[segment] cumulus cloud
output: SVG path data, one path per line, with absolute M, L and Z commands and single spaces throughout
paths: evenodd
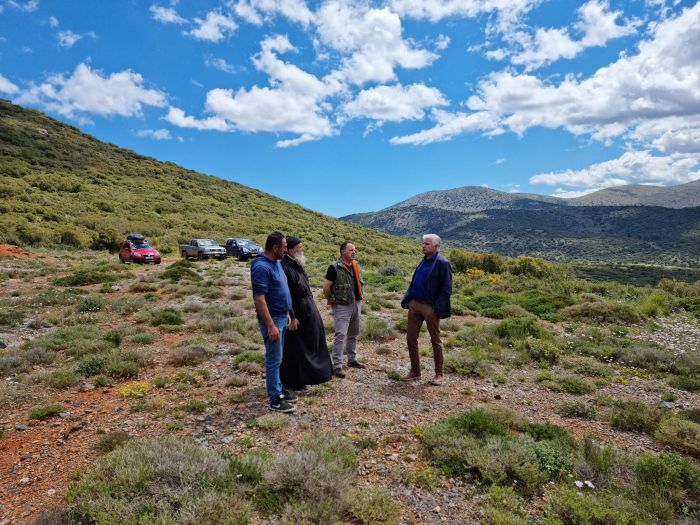
M 250 23 L 257 25 L 262 25 L 265 18 L 277 15 L 283 16 L 292 21 L 307 26 L 312 22 L 314 16 L 304 0 L 239 0 L 230 2 L 231 7 L 238 16 Z
M 142 137 L 151 138 L 158 141 L 165 140 L 171 140 L 172 138 L 170 131 L 166 129 L 162 128 L 160 129 L 146 129 L 138 130 L 136 134 L 138 137 Z
M 568 28 L 537 28 L 533 37 L 522 31 L 516 32 L 509 37 L 521 50 L 510 59 L 513 64 L 526 66 L 526 70 L 531 70 L 556 61 L 560 59 L 571 59 L 583 52 L 586 48 L 606 45 L 608 41 L 635 33 L 639 22 L 635 20 L 624 20 L 621 25 L 616 22 L 622 15 L 622 11 L 610 11 L 609 0 L 590 0 L 578 9 L 579 18 L 572 28 L 581 34 L 581 38 L 576 40 L 571 36 Z
M 209 11 L 205 19 L 195 18 L 194 22 L 199 26 L 194 29 L 184 33 L 196 39 L 213 42 L 219 42 L 224 39 L 238 27 L 234 20 L 218 11 Z
M 52 15 L 49 19 L 49 23 L 50 27 L 55 28 L 59 26 L 59 22 L 57 18 L 53 16 Z
M 408 120 L 419 120 L 424 118 L 426 108 L 449 105 L 447 101 L 438 89 L 419 84 L 413 84 L 408 86 L 397 85 L 393 86 L 381 86 L 361 91 L 354 100 L 345 104 L 343 108 L 344 113 L 350 118 L 367 118 L 375 120 L 380 123 L 387 122 L 398 122 Z
M 19 88 L 13 83 L 4 76 L 0 74 L 0 93 L 4 93 L 6 94 L 13 95 L 19 92 Z
M 166 105 L 166 95 L 160 90 L 145 88 L 143 76 L 130 70 L 120 71 L 107 76 L 98 70 L 92 70 L 88 64 L 83 63 L 78 65 L 72 75 L 59 74 L 50 76 L 43 84 L 30 86 L 17 100 L 20 104 L 36 105 L 70 118 L 80 118 L 86 115 L 96 115 L 104 117 L 117 115 L 125 117 L 140 116 L 145 106 L 162 107 Z
M 11 7 L 27 13 L 31 13 L 39 9 L 39 0 L 30 0 L 25 2 L 21 2 L 14 0 L 6 0 L 7 5 Z
M 76 43 L 82 39 L 88 37 L 95 38 L 96 34 L 93 32 L 88 32 L 80 34 L 77 34 L 69 30 L 64 30 L 66 31 L 61 31 L 57 34 L 58 44 L 61 47 L 70 48 Z
M 404 144 L 423 145 L 450 140 L 454 137 L 465 133 L 488 131 L 491 135 L 500 133 L 496 116 L 485 111 L 470 113 L 454 113 L 436 109 L 432 111 L 431 117 L 436 123 L 435 127 L 409 135 L 393 137 L 390 142 L 397 145 Z
M 623 57 L 586 78 L 568 76 L 558 83 L 548 82 L 530 74 L 518 74 L 509 70 L 493 73 L 478 84 L 476 94 L 468 99 L 467 106 L 474 111 L 486 111 L 499 115 L 501 125 L 520 135 L 531 127 L 563 128 L 574 134 L 590 134 L 594 139 L 605 140 L 627 134 L 653 142 L 670 129 L 664 125 L 679 126 L 682 121 L 689 120 L 688 129 L 697 129 L 697 118 L 700 113 L 700 65 L 695 50 L 700 49 L 700 3 L 657 25 L 648 40 L 640 42 L 637 55 Z M 635 134 L 634 128 L 643 128 L 643 132 Z
M 168 24 L 185 24 L 189 21 L 179 15 L 174 8 L 170 7 L 166 7 L 154 5 L 150 5 L 150 11 L 152 14 L 153 19 L 161 23 Z
M 538 174 L 530 178 L 530 183 L 535 184 L 559 185 L 597 189 L 626 184 L 651 184 L 662 185 L 686 183 L 700 178 L 699 157 L 681 156 L 653 156 L 650 151 L 628 151 L 618 158 L 595 164 L 580 170 L 568 170 Z
M 323 100 L 338 91 L 339 85 L 331 79 L 323 80 L 280 59 L 278 54 L 297 51 L 286 37 L 277 35 L 266 39 L 261 43 L 261 51 L 253 59 L 254 67 L 269 76 L 270 86 L 254 86 L 249 89 L 241 88 L 236 91 L 229 89 L 213 89 L 207 93 L 205 108 L 210 117 L 200 120 L 185 116 L 181 110 L 171 108 L 166 120 L 176 125 L 201 129 L 235 130 L 253 132 L 295 133 L 298 137 L 278 141 L 277 147 L 287 147 L 334 134 L 334 130 L 326 114 L 330 107 Z
M 400 16 L 387 8 L 381 9 L 370 8 L 365 5 L 353 3 L 347 0 L 333 0 L 323 4 L 316 14 L 316 22 L 320 43 L 343 55 L 341 68 L 333 75 L 341 81 L 361 85 L 368 82 L 386 83 L 396 79 L 395 68 L 420 69 L 429 65 L 439 56 L 426 50 L 415 47 L 413 43 L 403 38 Z

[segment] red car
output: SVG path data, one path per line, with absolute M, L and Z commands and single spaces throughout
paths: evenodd
M 142 263 L 150 263 L 161 264 L 161 256 L 158 250 L 145 241 L 143 235 L 137 234 L 130 234 L 122 246 L 119 253 L 119 260 L 123 263 L 127 262 Z

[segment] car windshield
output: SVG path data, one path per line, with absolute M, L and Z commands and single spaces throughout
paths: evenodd
M 248 248 L 256 248 L 257 246 L 253 241 L 245 239 L 243 239 L 238 241 L 238 245 Z
M 198 242 L 199 246 L 218 246 L 218 244 L 213 240 L 202 240 Z
M 149 243 L 145 242 L 136 242 L 138 243 L 133 243 L 133 248 L 136 249 L 144 249 L 151 248 L 151 246 Z

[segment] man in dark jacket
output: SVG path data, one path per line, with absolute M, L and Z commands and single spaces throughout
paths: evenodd
M 452 292 L 452 271 L 449 261 L 439 253 L 440 237 L 434 234 L 427 234 L 423 236 L 422 249 L 424 257 L 415 270 L 409 287 L 401 303 L 402 308 L 408 309 L 407 343 L 411 364 L 411 371 L 402 379 L 406 381 L 418 380 L 421 376 L 420 361 L 418 346 L 418 338 L 422 324 L 426 322 L 433 349 L 435 366 L 435 377 L 429 384 L 440 385 L 443 374 L 443 355 L 439 324 L 441 319 L 450 317 L 451 313 L 450 297 Z

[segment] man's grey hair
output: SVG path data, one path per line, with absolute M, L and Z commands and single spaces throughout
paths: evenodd
M 426 234 L 422 236 L 422 240 L 424 241 L 426 240 L 430 240 L 432 244 L 438 248 L 440 247 L 441 239 L 438 235 L 434 234 Z

